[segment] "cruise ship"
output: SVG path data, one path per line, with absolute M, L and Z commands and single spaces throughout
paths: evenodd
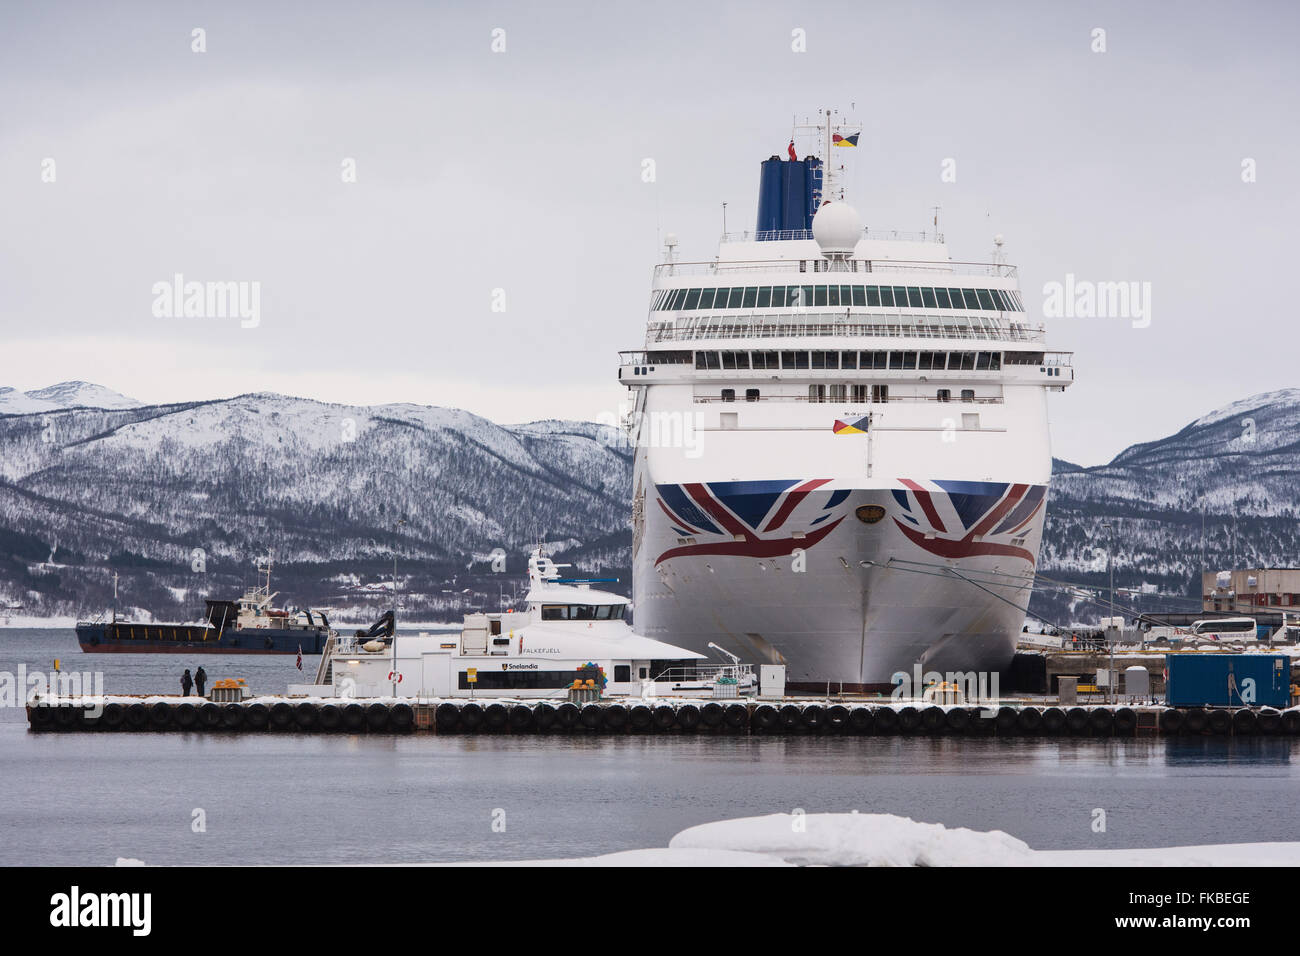
M 788 686 L 798 690 L 868 691 L 889 689 L 898 673 L 993 672 L 1009 665 L 1032 588 L 1051 471 L 1047 394 L 1073 382 L 1071 354 L 1047 348 L 1044 326 L 1027 315 L 1015 268 L 1003 260 L 1000 237 L 988 262 L 953 261 L 942 235 L 882 233 L 865 228 L 826 159 L 857 136 L 842 136 L 829 114 L 816 126 L 819 156 L 774 156 L 761 163 L 756 230 L 725 236 L 709 262 L 678 261 L 675 237 L 667 237 L 665 259 L 654 270 L 644 348 L 620 354 L 619 381 L 630 390 L 625 422 L 635 453 L 633 496 L 633 607 L 637 632 L 703 653 L 714 642 L 754 662 L 785 664 Z

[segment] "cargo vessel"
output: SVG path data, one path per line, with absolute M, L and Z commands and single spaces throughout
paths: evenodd
M 279 592 L 271 592 L 271 560 L 258 564 L 258 574 L 265 578 L 236 600 L 207 600 L 204 623 L 147 624 L 118 619 L 115 608 L 108 621 L 78 622 L 75 629 L 82 651 L 90 653 L 140 653 L 319 654 L 334 633 L 325 614 L 311 609 L 290 610 L 274 607 L 272 602 Z

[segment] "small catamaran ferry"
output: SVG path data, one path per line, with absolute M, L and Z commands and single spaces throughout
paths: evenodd
M 752 668 L 721 648 L 714 648 L 730 659 L 726 664 L 703 663 L 705 655 L 636 634 L 625 620 L 628 598 L 590 586 L 600 581 L 560 577 L 561 567 L 536 549 L 530 557 L 526 611 L 466 614 L 460 633 L 341 637 L 331 639 L 322 658 L 314 691 L 324 696 L 363 697 L 465 697 L 554 698 L 572 689 L 576 681 L 602 696 L 660 696 L 733 697 L 755 693 L 756 685 Z
M 247 590 L 238 600 L 206 600 L 206 622 L 190 624 L 145 624 L 117 619 L 116 607 L 108 621 L 79 622 L 76 626 L 78 640 L 83 652 L 273 654 L 320 654 L 333 631 L 325 613 L 308 609 L 292 611 L 274 607 L 271 603 L 278 593 L 270 590 L 271 560 L 258 564 L 258 573 L 265 576 L 264 582 Z

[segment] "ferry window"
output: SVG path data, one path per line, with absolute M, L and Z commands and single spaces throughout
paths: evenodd
M 731 287 L 728 305 L 728 309 L 735 309 L 740 308 L 744 297 L 745 289 L 742 287 Z
M 815 306 L 825 306 L 827 303 L 827 290 L 826 286 L 819 285 L 814 288 L 813 295 L 814 297 L 812 301 Z
M 860 362 L 859 369 L 887 369 L 887 352 L 883 351 L 876 351 L 874 352 L 861 352 L 859 358 Z
M 948 294 L 948 290 L 944 288 L 937 288 L 933 290 L 939 308 L 947 309 L 952 307 Z
M 844 369 L 855 369 L 857 366 L 857 353 L 852 351 L 840 352 L 840 367 Z
M 830 306 L 839 306 L 840 302 L 840 287 L 836 285 L 832 285 L 828 287 L 827 303 L 826 304 Z
M 755 402 L 760 400 L 760 389 L 747 389 L 745 395 L 747 402 Z
M 869 390 L 869 386 L 865 385 L 852 385 L 852 401 L 855 403 L 866 403 L 868 400 Z
M 856 307 L 861 307 L 866 305 L 865 289 L 861 286 L 852 286 L 852 305 Z
M 917 365 L 917 357 L 918 353 L 914 351 L 903 352 L 903 368 L 908 369 L 915 369 Z
M 839 365 L 838 361 L 839 357 L 837 352 L 815 351 L 811 353 L 811 368 L 816 369 L 837 369 Z
M 951 389 L 939 389 L 937 392 L 937 400 L 940 402 L 949 402 L 951 399 Z
M 892 307 L 895 305 L 892 288 L 887 286 L 883 286 L 879 289 L 881 301 L 880 304 L 886 307 Z
M 1000 370 L 1001 366 L 1001 353 L 993 352 L 991 356 L 990 370 Z
M 926 287 L 921 289 L 924 307 L 933 309 L 938 307 L 936 302 L 935 289 Z
M 840 291 L 840 299 L 839 304 L 842 306 L 848 306 L 851 304 L 852 296 L 852 287 L 847 285 L 842 285 L 839 287 Z
M 765 286 L 759 288 L 757 298 L 756 307 L 761 308 L 771 308 L 772 288 Z
M 630 665 L 620 665 L 616 664 L 614 667 L 614 681 L 622 683 L 630 682 L 631 678 L 631 669 Z
M 784 286 L 777 286 L 771 288 L 771 306 L 775 308 L 784 307 L 786 304 L 786 291 Z
M 799 270 L 802 274 L 802 272 L 806 272 L 806 260 L 801 260 L 799 264 Z
M 702 309 L 709 309 L 713 308 L 715 292 L 715 289 L 710 287 L 701 290 L 701 295 L 698 308 Z
M 715 370 L 720 369 L 720 364 L 719 357 L 717 352 L 696 352 L 696 369 Z
M 826 389 L 824 385 L 817 384 L 813 384 L 808 386 L 808 400 L 811 402 L 825 402 L 826 398 Z
M 905 287 L 893 287 L 893 294 L 896 307 L 901 308 L 907 307 L 908 304 L 907 291 Z
M 965 307 L 961 289 L 947 288 L 947 292 L 950 298 L 952 309 L 964 309 Z
M 731 353 L 734 359 L 736 369 L 749 369 L 749 353 L 745 351 L 739 351 Z
M 891 370 L 904 368 L 904 353 L 900 352 L 891 352 L 889 355 L 889 367 Z
M 975 352 L 964 352 L 959 354 L 961 355 L 961 370 L 973 370 L 975 366 Z M 952 367 L 950 361 L 950 368 Z
M 978 300 L 982 308 L 991 311 L 997 308 L 994 304 L 991 296 L 988 290 L 981 289 L 977 291 Z
M 975 393 L 973 389 L 961 389 L 961 400 L 964 402 L 973 402 L 975 398 Z
M 992 362 L 992 353 L 988 352 L 979 352 L 977 358 L 976 370 L 989 370 Z
M 735 402 L 735 389 L 721 389 L 721 401 L 726 402 Z
M 877 307 L 881 305 L 881 300 L 879 288 L 875 286 L 868 286 L 864 288 L 866 303 L 867 307 Z
M 829 399 L 831 402 L 844 403 L 846 396 L 846 386 L 843 384 L 833 384 L 829 386 Z
M 872 385 L 872 403 L 888 403 L 888 385 Z
M 753 368 L 758 369 L 780 369 L 778 353 L 774 351 L 757 351 L 752 353 Z
M 781 354 L 781 367 L 784 369 L 808 369 L 809 365 L 809 356 L 808 352 L 783 351 Z
M 931 370 L 933 367 L 933 360 L 936 353 L 926 352 L 920 352 L 918 356 L 918 364 L 917 366 L 919 370 Z
M 979 310 L 981 307 L 974 289 L 963 289 L 962 291 L 965 298 L 965 304 L 967 309 L 974 310 Z
M 922 307 L 922 299 L 919 287 L 908 287 L 907 291 L 909 306 L 914 308 L 918 308 Z
M 698 307 L 699 299 L 701 290 L 697 289 L 692 289 L 687 292 L 683 307 L 686 310 L 693 310 Z
M 802 307 L 809 307 L 813 305 L 814 301 L 814 286 L 802 286 L 800 293 L 801 297 L 799 300 L 798 305 Z
M 757 295 L 757 287 L 748 287 L 744 290 L 742 302 L 742 308 L 751 309 L 755 307 Z
M 562 605 L 543 605 L 542 610 L 542 620 L 565 620 L 567 616 L 567 607 Z

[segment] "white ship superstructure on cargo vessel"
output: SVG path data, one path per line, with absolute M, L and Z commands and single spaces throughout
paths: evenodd
M 654 274 L 645 349 L 621 354 L 619 378 L 632 392 L 629 432 L 635 446 L 633 544 L 635 630 L 700 652 L 714 641 L 755 662 L 784 663 L 795 687 L 883 688 L 899 670 L 997 670 L 1009 664 L 1032 586 L 1051 470 L 1047 394 L 1073 382 L 1070 354 L 1047 349 L 1043 326 L 1028 319 L 1012 265 L 952 261 L 942 235 L 876 237 L 824 177 L 820 158 L 796 159 L 792 143 L 789 158 L 763 162 L 756 233 L 723 238 L 714 260 L 675 262 L 675 239 Z M 683 441 L 664 440 L 682 420 L 694 424 Z

